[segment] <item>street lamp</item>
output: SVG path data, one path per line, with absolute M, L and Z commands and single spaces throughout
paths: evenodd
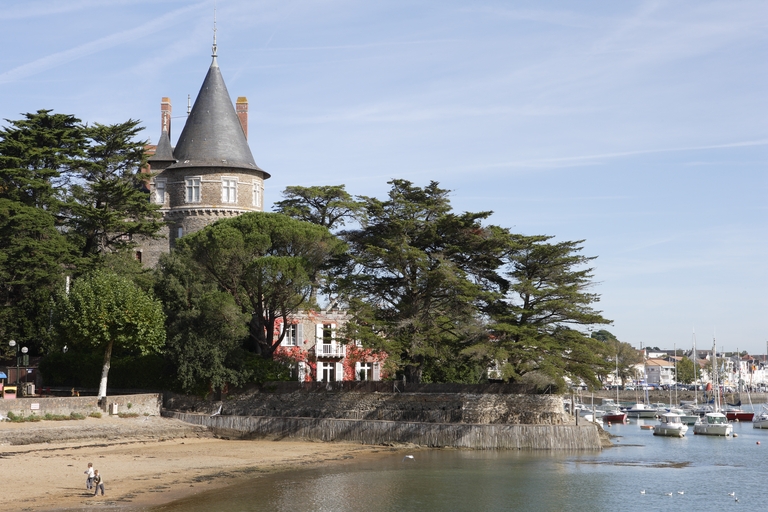
M 27 375 L 28 371 L 29 361 L 27 353 L 28 353 L 28 348 L 26 347 L 22 347 L 21 350 L 22 354 L 23 364 L 25 367 L 25 385 L 27 381 Z M 17 380 L 18 378 L 18 371 L 17 373 Z
M 28 352 L 28 347 L 20 347 L 18 343 L 14 340 L 9 340 L 9 346 L 15 348 L 16 352 L 16 384 L 19 385 L 20 362 L 21 359 L 19 355 L 19 352 L 23 353 L 25 357 Z
M 12 339 L 12 340 L 9 341 L 9 346 L 13 348 L 15 348 L 16 354 L 17 371 L 16 374 L 16 383 L 18 386 L 19 368 L 19 347 L 16 341 Z

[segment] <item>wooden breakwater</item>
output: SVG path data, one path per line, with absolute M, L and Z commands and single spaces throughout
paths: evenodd
M 316 440 L 330 442 L 336 441 L 353 442 L 370 445 L 388 445 L 410 443 L 426 447 L 444 447 L 486 450 L 545 450 L 592 451 L 601 449 L 601 443 L 597 429 L 594 425 L 521 425 L 497 424 L 431 423 L 373 420 L 285 417 L 235 416 L 206 415 L 165 410 L 162 415 L 214 429 L 239 432 L 244 435 Z

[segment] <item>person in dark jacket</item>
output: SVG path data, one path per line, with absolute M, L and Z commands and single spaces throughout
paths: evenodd
M 98 493 L 100 489 L 103 497 L 105 493 L 104 486 L 104 481 L 100 474 L 99 475 L 99 470 L 95 470 L 94 473 L 93 483 L 94 489 L 94 498 Z

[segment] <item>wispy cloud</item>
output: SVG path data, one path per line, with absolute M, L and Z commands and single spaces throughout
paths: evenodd
M 10 70 L 0 75 L 0 84 L 14 82 L 18 80 L 62 65 L 92 54 L 97 53 L 166 29 L 170 26 L 184 21 L 183 14 L 209 7 L 209 1 L 204 1 L 171 12 L 137 27 L 102 38 L 98 39 L 71 49 L 51 54 Z
M 743 141 L 719 144 L 683 147 L 648 149 L 585 155 L 569 156 L 565 157 L 519 160 L 478 166 L 478 168 L 552 168 L 571 167 L 600 164 L 608 160 L 624 157 L 649 154 L 694 151 L 737 148 L 741 147 L 760 146 L 768 145 L 768 138 L 750 141 Z
M 106 6 L 104 0 L 69 0 L 65 1 L 57 0 L 49 0 L 45 1 L 35 0 L 26 0 L 18 6 L 4 6 L 0 13 L 0 20 L 13 20 L 45 17 L 85 10 L 107 7 L 111 8 L 122 5 L 130 5 L 168 3 L 181 3 L 180 0 L 110 0 Z

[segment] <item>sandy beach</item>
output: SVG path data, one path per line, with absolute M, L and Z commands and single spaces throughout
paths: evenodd
M 228 440 L 217 438 L 204 429 L 169 419 L 154 417 L 126 418 L 103 417 L 78 421 L 25 423 L 0 422 L 0 468 L 3 474 L 0 495 L 0 511 L 82 510 L 141 510 L 215 488 L 230 485 L 258 475 L 321 464 L 342 464 L 358 458 L 372 456 L 392 449 L 352 444 L 265 440 Z M 89 461 L 104 477 L 106 495 L 94 497 L 85 488 L 85 473 Z M 16 444 L 21 439 L 35 440 L 33 444 Z

